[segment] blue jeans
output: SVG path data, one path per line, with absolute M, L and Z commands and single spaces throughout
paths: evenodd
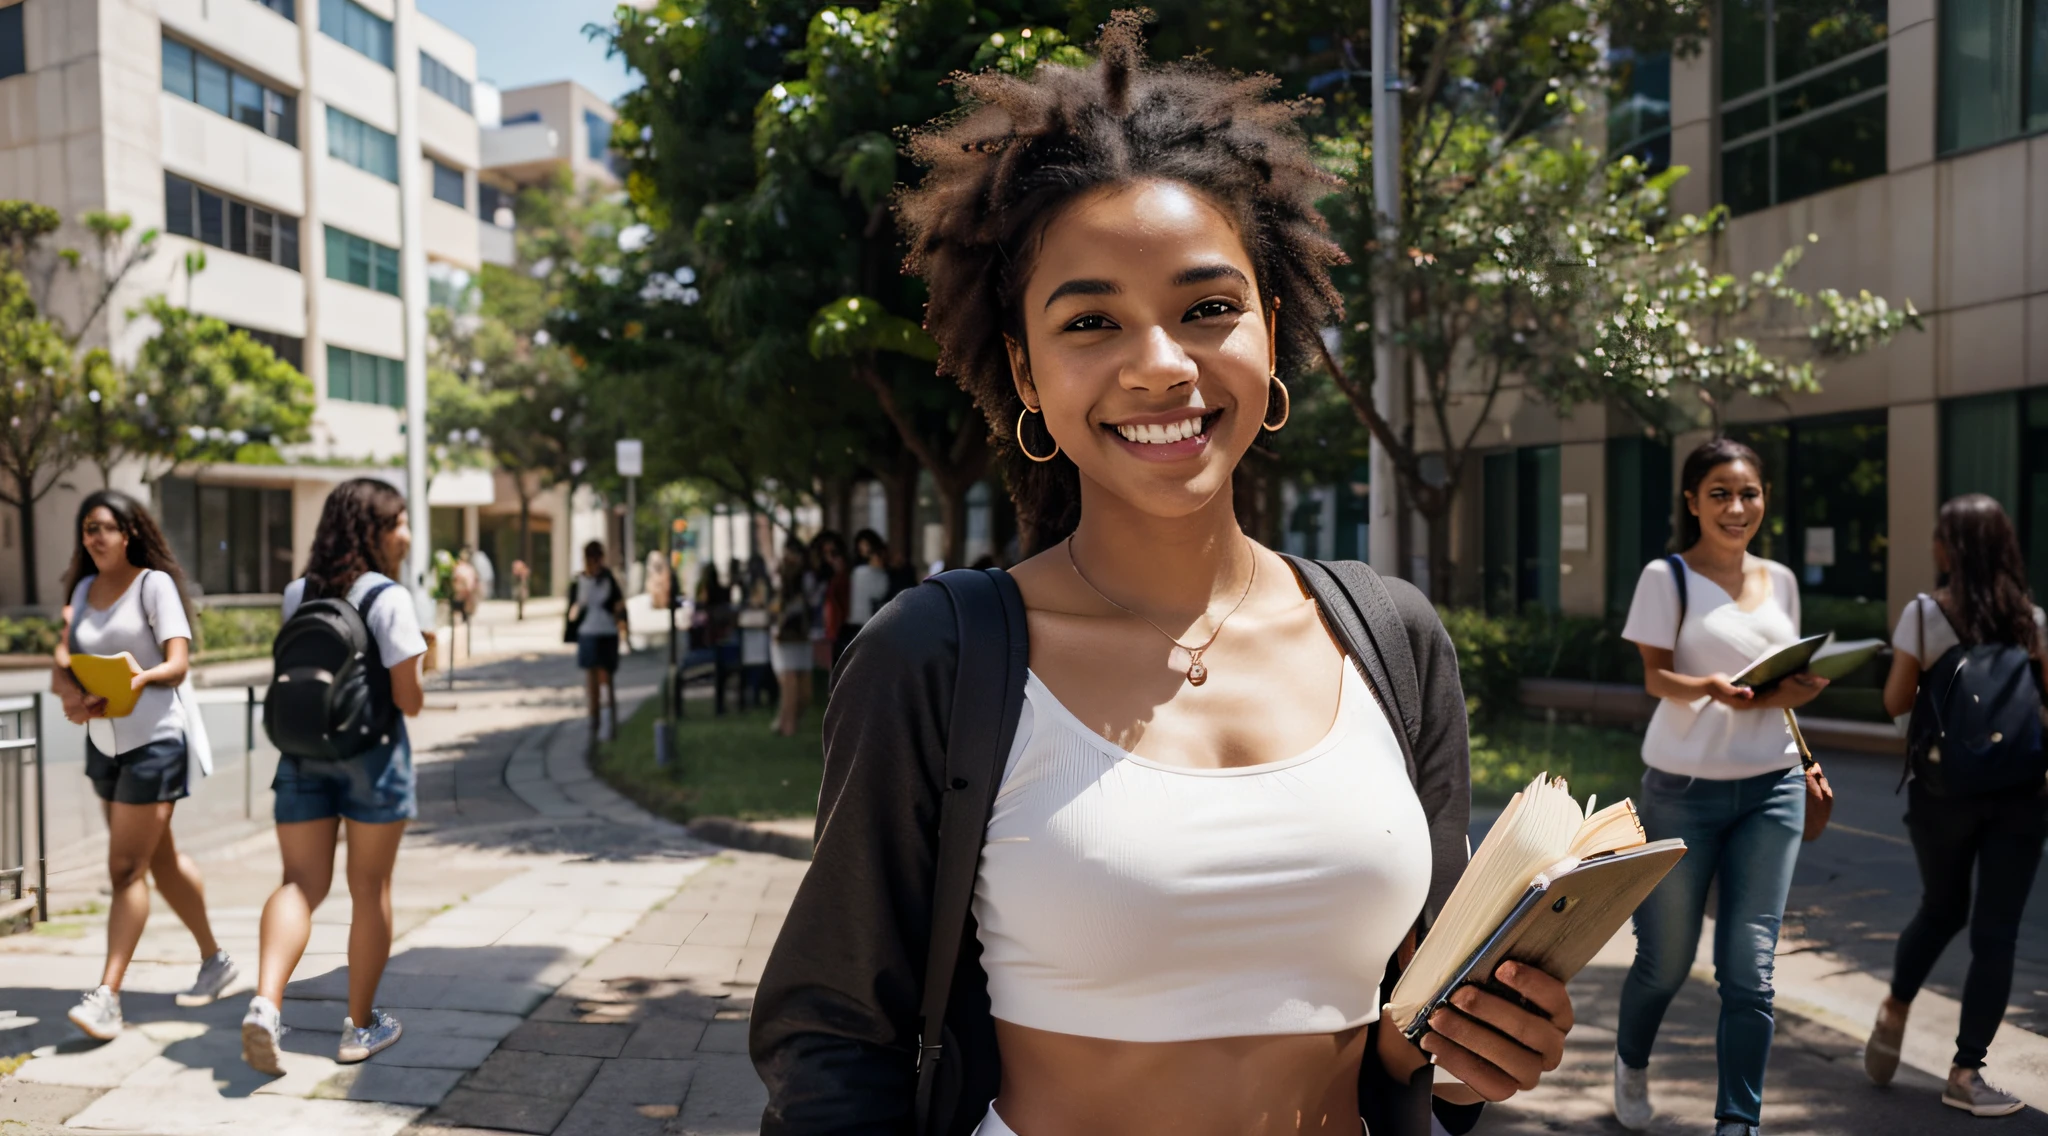
M 391 741 L 351 758 L 334 761 L 281 756 L 273 782 L 275 823 L 286 824 L 340 817 L 361 823 L 384 824 L 413 819 L 417 814 L 416 781 L 405 721 L 398 719 Z
M 1719 1083 L 1715 1119 L 1760 1125 L 1762 1087 L 1774 1030 L 1772 979 L 1775 949 L 1804 826 L 1805 795 L 1802 771 L 1797 767 L 1734 781 L 1703 780 L 1649 770 L 1643 778 L 1640 812 L 1649 839 L 1684 838 L 1689 852 L 1634 913 L 1638 952 L 1622 989 L 1617 1036 L 1617 1054 L 1629 1068 L 1646 1068 L 1663 1015 L 1689 975 L 1700 937 L 1709 884 L 1719 876 L 1714 962 L 1721 1003 L 1716 1042 Z

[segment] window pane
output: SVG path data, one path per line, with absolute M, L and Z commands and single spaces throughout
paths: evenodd
M 2034 0 L 2029 40 L 2031 49 L 2029 66 L 2030 84 L 2027 129 L 2031 131 L 2048 130 L 2048 0 Z
M 1887 172 L 1886 124 L 1886 97 L 1881 95 L 1780 134 L 1778 150 L 1779 203 Z
M 372 245 L 375 251 L 377 275 L 376 289 L 397 296 L 400 292 L 397 250 L 379 245 Z
M 234 116 L 240 123 L 260 131 L 264 129 L 263 88 L 253 80 L 236 72 L 232 77 L 232 96 Z
M 229 546 L 230 489 L 223 486 L 200 486 L 198 490 L 200 547 L 198 566 L 200 583 L 205 593 L 216 594 L 230 592 L 232 584 L 229 574 L 228 550 Z
M 165 38 L 162 42 L 163 89 L 188 100 L 195 99 L 193 53 L 189 47 Z
M 327 368 L 327 392 L 329 398 L 347 399 L 350 391 L 348 365 L 348 353 L 343 349 L 329 345 L 326 352 Z
M 229 73 L 223 65 L 209 57 L 197 55 L 195 60 L 197 100 L 201 105 L 222 115 L 230 115 L 229 90 Z
M 327 113 L 328 152 L 331 157 L 354 164 L 358 164 L 351 156 L 351 128 L 354 120 L 330 106 Z
M 433 167 L 433 194 L 436 199 L 460 207 L 465 206 L 465 178 L 462 171 L 434 162 Z
M 405 404 L 405 388 L 404 363 L 399 360 L 381 360 L 384 377 L 382 395 L 382 401 L 385 405 L 402 409 Z
M 225 238 L 225 202 L 223 197 L 201 188 L 198 193 L 199 213 L 199 238 L 203 243 L 217 247 L 223 247 Z
M 1622 51 L 1607 123 L 1609 149 L 1618 153 L 1625 152 L 1637 141 L 1670 128 L 1670 57 L 1668 52 L 1646 53 Z
M 1731 99 L 1762 88 L 1766 81 L 1764 0 L 1725 0 L 1722 6 L 1723 23 L 1721 73 L 1723 99 Z
M 325 267 L 328 278 L 339 280 L 347 280 L 348 242 L 345 234 L 331 227 L 324 229 L 325 239 Z
M 298 145 L 296 105 L 295 97 L 274 92 L 269 92 L 269 101 L 272 117 L 267 130 L 272 136 L 294 147 Z
M 280 216 L 278 220 L 278 240 L 279 250 L 277 260 L 279 264 L 294 271 L 300 271 L 299 224 L 296 218 Z
M 165 181 L 166 216 L 166 231 L 173 234 L 190 237 L 194 234 L 195 225 L 193 195 L 194 189 L 192 183 L 174 175 L 166 174 Z
M 1941 5 L 1939 143 L 1943 152 L 1980 146 L 2015 135 L 2020 128 L 2022 38 L 2020 34 L 2023 0 L 1947 0 Z M 2048 5 L 2036 5 L 2047 12 Z
M 606 162 L 611 141 L 612 127 L 603 117 L 591 111 L 586 111 L 584 115 L 587 138 L 587 154 L 590 160 L 596 162 Z
M 2020 445 L 2022 424 L 2018 393 L 2011 392 L 1948 401 L 1942 403 L 1941 496 L 1944 500 L 1968 493 L 1983 493 L 1992 496 L 2015 518 L 2020 517 Z
M 345 24 L 345 0 L 320 0 L 320 30 L 325 34 L 338 39 L 343 36 Z
M 250 209 L 250 241 L 248 247 L 249 254 L 264 261 L 274 261 L 276 256 L 276 245 L 274 237 L 275 215 L 268 210 Z
M 228 205 L 228 238 L 226 246 L 229 250 L 245 254 L 249 251 L 248 208 L 244 203 L 231 201 Z
M 1774 0 L 1774 30 L 1775 82 L 1786 82 L 1806 72 L 1887 39 L 1887 0 Z
M 1777 118 L 1783 121 L 1811 111 L 1819 110 L 1837 102 L 1885 86 L 1888 75 L 1888 52 L 1881 52 L 1828 72 L 1819 77 L 1777 94 Z
M 396 183 L 398 179 L 397 149 L 395 136 L 366 126 L 364 132 L 374 140 L 374 164 L 370 167 L 371 171 L 388 180 Z
M 381 361 L 375 357 L 358 353 L 356 371 L 356 399 L 360 401 L 373 404 L 379 402 Z
M 15 5 L 7 9 L 0 9 L 0 78 L 22 74 L 26 72 L 25 49 L 24 5 Z
M 1724 112 L 1722 136 L 1725 141 L 1734 141 L 1771 126 L 1771 101 L 1767 96 Z
M 1733 213 L 1740 214 L 1768 207 L 1772 203 L 1770 180 L 1770 150 L 1773 140 L 1767 138 L 1724 151 L 1722 199 Z
M 360 238 L 350 237 L 348 242 L 349 250 L 349 282 L 368 287 L 373 283 L 371 252 L 370 243 Z

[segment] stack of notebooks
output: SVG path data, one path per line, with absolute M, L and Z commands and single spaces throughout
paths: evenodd
M 1582 810 L 1562 779 L 1539 776 L 1513 798 L 1482 843 L 1395 988 L 1382 1017 L 1415 1041 L 1428 1031 L 1428 1017 L 1460 987 L 1474 983 L 1518 1002 L 1520 997 L 1494 980 L 1494 972 L 1503 961 L 1524 962 L 1565 981 L 1585 966 L 1686 851 L 1682 839 L 1648 842 L 1631 800 L 1596 811 L 1590 798 Z

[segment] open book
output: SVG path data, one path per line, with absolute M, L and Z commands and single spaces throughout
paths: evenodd
M 1500 962 L 1512 960 L 1528 963 L 1567 981 L 1591 959 L 1686 851 L 1681 839 L 1648 843 L 1632 802 L 1627 799 L 1595 812 L 1592 798 L 1581 809 L 1563 779 L 1538 776 L 1509 803 L 1480 846 L 1394 990 L 1382 1016 L 1414 1041 L 1426 1032 L 1428 1015 L 1465 983 L 1490 984 Z
M 1804 638 L 1784 647 L 1769 650 L 1733 678 L 1732 682 L 1762 690 L 1793 674 L 1804 672 L 1832 680 L 1843 678 L 1867 662 L 1886 646 L 1884 641 L 1876 639 L 1839 641 L 1831 633 Z

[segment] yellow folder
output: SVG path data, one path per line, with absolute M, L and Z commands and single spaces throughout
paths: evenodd
M 140 691 L 132 688 L 132 679 L 143 670 L 129 652 L 122 652 L 111 656 L 79 654 L 71 655 L 71 671 L 89 694 L 106 699 L 105 716 L 109 718 L 126 717 L 132 712 L 139 698 Z

